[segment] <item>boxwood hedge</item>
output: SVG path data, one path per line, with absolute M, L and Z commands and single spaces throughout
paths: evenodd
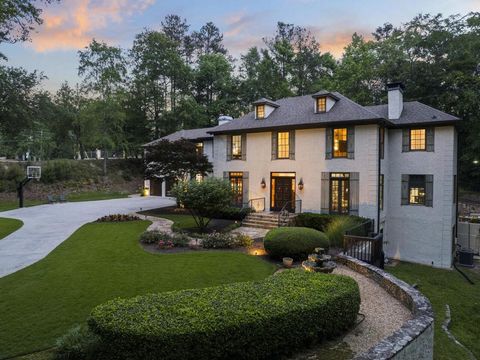
M 323 233 L 314 229 L 302 227 L 280 227 L 269 231 L 264 238 L 264 246 L 265 250 L 271 257 L 275 258 L 290 257 L 296 260 L 306 259 L 309 254 L 317 247 L 329 248 L 329 241 L 327 236 Z
M 211 288 L 186 290 L 140 296 L 129 299 L 116 299 L 94 308 L 88 322 L 91 330 L 100 336 L 103 345 L 102 354 L 96 358 L 121 359 L 221 359 L 227 358 L 250 359 L 270 358 L 290 354 L 296 350 L 310 345 L 323 339 L 335 337 L 354 325 L 359 308 L 360 300 L 358 285 L 349 277 L 305 272 L 300 270 L 288 270 L 258 282 L 235 283 Z

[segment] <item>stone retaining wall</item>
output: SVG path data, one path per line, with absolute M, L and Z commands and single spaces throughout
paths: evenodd
M 336 261 L 373 280 L 383 288 L 391 295 L 404 304 L 413 313 L 413 319 L 409 320 L 398 330 L 388 337 L 382 340 L 367 351 L 355 357 L 355 360 L 380 359 L 389 359 L 404 360 L 408 359 L 429 360 L 433 359 L 433 353 L 434 317 L 432 308 L 429 300 L 418 291 L 407 284 L 388 273 L 378 268 L 351 257 L 339 254 Z

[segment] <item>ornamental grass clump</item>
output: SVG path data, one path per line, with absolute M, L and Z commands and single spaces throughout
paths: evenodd
M 354 325 L 360 304 L 360 295 L 357 283 L 351 277 L 304 272 L 300 270 L 288 270 L 260 281 L 235 283 L 210 288 L 185 290 L 146 295 L 128 299 L 115 299 L 94 308 L 88 321 L 89 328 L 101 338 L 102 348 L 96 359 L 143 359 L 162 359 L 166 360 L 187 359 L 262 359 L 286 356 L 325 339 L 330 339 L 342 334 Z

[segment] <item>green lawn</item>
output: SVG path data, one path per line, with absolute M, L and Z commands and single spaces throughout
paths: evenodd
M 101 191 L 97 192 L 91 192 L 73 193 L 67 195 L 67 200 L 72 202 L 85 201 L 106 200 L 111 199 L 124 198 L 128 197 L 128 194 L 119 192 L 104 192 Z M 0 201 L 0 212 L 5 211 L 12 210 L 18 208 L 18 200 L 13 201 Z M 26 207 L 44 204 L 46 203 L 46 199 L 44 200 L 25 200 L 24 206 Z
M 476 357 L 480 358 L 480 313 L 480 275 L 468 270 L 463 270 L 476 284 L 471 286 L 456 270 L 442 270 L 420 265 L 402 263 L 395 267 L 388 267 L 386 271 L 411 284 L 417 284 L 420 291 L 430 299 L 435 313 L 435 336 L 434 359 L 469 359 L 467 353 L 448 338 L 441 326 L 445 318 L 445 304 L 449 304 L 451 311 L 451 321 L 450 329 L 454 336 L 474 353 Z
M 200 232 L 194 219 L 190 214 L 186 213 L 175 213 L 172 207 L 167 208 L 163 208 L 148 210 L 140 212 L 140 214 L 168 219 L 174 222 L 171 228 L 175 231 Z M 235 220 L 212 219 L 207 228 L 207 230 L 226 231 L 232 230 L 235 226 Z
M 0 279 L 0 358 L 34 351 L 54 345 L 55 339 L 75 324 L 83 323 L 94 306 L 114 297 L 129 297 L 141 294 L 189 288 L 211 286 L 225 283 L 261 279 L 273 273 L 274 266 L 260 259 L 238 252 L 199 252 L 163 255 L 147 253 L 140 246 L 138 242 L 139 235 L 145 230 L 149 223 L 144 220 L 125 223 L 91 223 L 82 227 L 43 260 L 16 273 Z
M 23 222 L 19 220 L 16 219 L 0 218 L 0 240 L 17 230 L 22 226 L 23 226 Z

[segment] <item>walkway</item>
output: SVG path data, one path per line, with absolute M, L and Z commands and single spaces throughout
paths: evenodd
M 20 219 L 25 223 L 20 229 L 0 241 L 0 277 L 13 273 L 30 265 L 42 259 L 59 245 L 81 226 L 105 215 L 120 213 L 125 214 L 162 207 L 176 205 L 173 200 L 157 197 L 132 197 L 130 198 L 82 202 L 76 202 L 60 204 L 35 206 L 3 212 L 0 212 L 0 217 Z

